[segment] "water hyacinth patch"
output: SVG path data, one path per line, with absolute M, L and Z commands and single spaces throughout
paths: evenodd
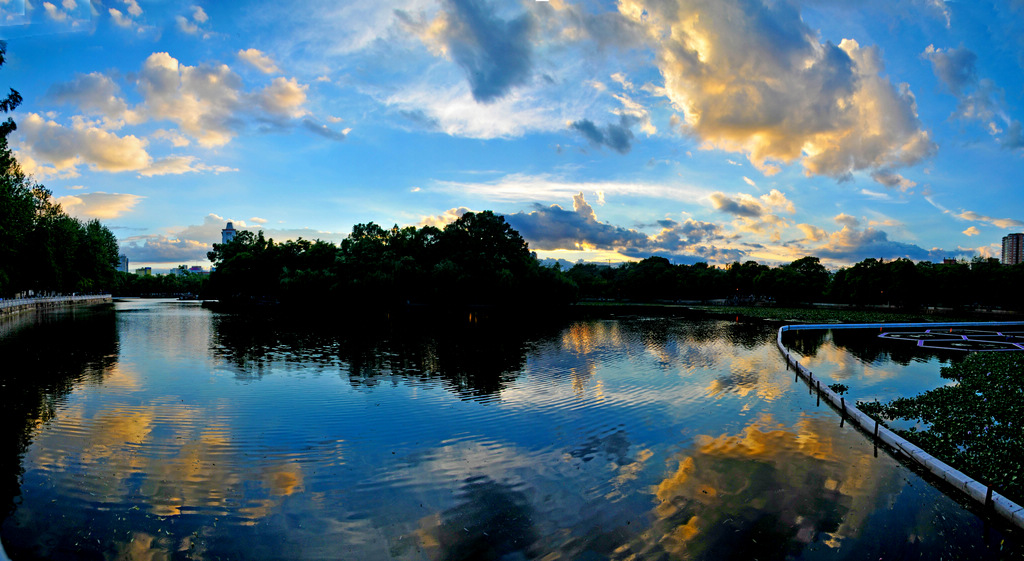
M 847 385 L 839 383 L 832 383 L 834 384 L 829 384 L 829 388 L 837 394 L 843 394 L 849 390 L 849 388 Z
M 973 353 L 959 363 L 941 369 L 941 377 L 957 381 L 955 385 L 941 387 L 911 398 L 898 398 L 887 403 L 871 402 L 857 404 L 861 410 L 882 422 L 899 420 L 916 421 L 927 428 L 896 430 L 898 434 L 969 476 L 991 485 L 1018 503 L 1024 498 L 1024 456 L 1021 452 L 1024 441 L 1024 432 L 1019 421 L 1024 411 L 1024 382 L 1020 377 L 1024 367 L 1024 353 Z

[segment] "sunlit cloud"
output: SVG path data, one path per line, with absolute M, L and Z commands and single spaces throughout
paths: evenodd
M 303 107 L 307 100 L 306 92 L 309 86 L 299 84 L 294 78 L 288 79 L 280 77 L 274 79 L 273 83 L 260 92 L 258 96 L 261 105 L 267 113 L 293 118 L 301 117 L 308 113 Z
M 961 232 L 968 237 L 978 235 L 981 233 L 979 229 L 974 226 L 972 226 Z
M 531 248 L 543 250 L 566 249 L 623 249 L 633 246 L 647 246 L 647 236 L 634 230 L 629 230 L 598 221 L 592 207 L 586 201 L 582 192 L 573 195 L 573 207 L 571 211 L 556 205 L 545 207 L 538 205 L 531 211 L 505 215 L 506 221 L 530 242 Z
M 58 172 L 73 172 L 78 165 L 87 165 L 93 170 L 115 172 L 139 170 L 148 167 L 152 160 L 146 149 L 147 141 L 132 135 L 119 136 L 81 119 L 75 119 L 69 128 L 35 113 L 30 113 L 20 121 L 18 132 L 21 141 L 18 145 L 19 151 L 23 151 L 35 161 L 42 161 Z
M 903 192 L 907 192 L 917 185 L 916 182 L 910 180 L 895 172 L 884 170 L 879 170 L 871 173 L 871 177 L 877 182 L 887 187 L 897 189 Z
M 1024 227 L 1024 221 L 1008 218 L 996 218 L 979 214 L 973 211 L 963 211 L 955 216 L 963 220 L 987 223 L 1002 229 L 1017 228 Z
M 266 74 L 273 74 L 281 72 L 273 60 L 260 50 L 253 48 L 248 49 L 239 50 L 237 54 L 238 58 L 249 64 L 260 71 Z
M 918 120 L 915 98 L 905 83 L 895 87 L 883 74 L 878 48 L 862 46 L 847 38 L 838 45 L 819 42 L 817 33 L 805 25 L 795 4 L 698 0 L 660 0 L 653 2 L 623 0 L 618 7 L 623 14 L 648 28 L 649 37 L 657 38 L 658 67 L 665 81 L 665 94 L 685 117 L 685 127 L 711 147 L 744 154 L 763 173 L 774 174 L 780 165 L 799 161 L 807 173 L 845 179 L 858 170 L 888 169 L 916 164 L 935 152 L 935 145 Z
M 64 211 L 75 217 L 85 219 L 99 219 L 103 220 L 116 218 L 132 211 L 143 198 L 139 195 L 118 193 L 92 192 L 53 198 L 55 202 L 61 205 Z
M 844 213 L 841 213 L 832 219 L 837 223 L 843 226 L 850 228 L 856 228 L 860 226 L 860 220 L 855 217 L 848 215 Z

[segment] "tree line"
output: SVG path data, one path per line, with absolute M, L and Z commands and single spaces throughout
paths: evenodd
M 347 307 L 393 307 L 403 305 L 561 305 L 584 299 L 643 301 L 697 301 L 724 300 L 730 303 L 794 305 L 827 302 L 861 306 L 886 305 L 907 309 L 922 306 L 1023 308 L 1014 290 L 1024 284 L 1024 265 L 1004 266 L 992 258 L 944 264 L 870 258 L 832 273 L 816 257 L 808 256 L 774 268 L 751 260 L 719 268 L 705 263 L 677 266 L 660 256 L 614 266 L 581 262 L 567 269 L 542 266 L 518 232 L 491 211 L 466 214 L 443 228 L 394 226 L 387 230 L 374 223 L 358 224 L 340 244 L 300 239 L 277 244 L 260 232 L 243 231 L 227 244 L 216 244 L 208 256 L 215 267 L 203 296 L 237 304 L 312 304 Z
M 206 296 L 235 304 L 293 304 L 350 308 L 419 305 L 471 305 L 506 306 L 568 303 L 577 297 L 575 285 L 560 270 L 541 266 L 520 234 L 493 212 L 468 213 L 441 229 L 432 226 L 383 228 L 375 223 L 358 224 L 340 244 L 302 239 L 277 243 L 258 232 L 241 231 L 229 243 L 215 244 L 208 256 L 215 266 L 206 288 Z
M 17 127 L 9 117 L 0 127 L 0 297 L 9 297 L 31 291 L 36 293 L 53 292 L 62 293 L 106 291 L 113 283 L 119 258 L 117 240 L 111 231 L 97 220 L 84 222 L 68 215 L 53 201 L 50 191 L 24 173 L 8 143 L 8 137 Z M 0 112 L 9 113 L 23 101 L 19 93 L 11 88 L 9 95 L 0 100 Z M 6 45 L 0 41 L 0 66 L 4 63 Z
M 806 303 L 840 303 L 860 306 L 887 305 L 910 309 L 922 306 L 967 307 L 995 307 L 1014 310 L 1024 310 L 1018 291 L 1024 284 L 1024 264 L 1005 266 L 996 259 L 975 258 L 971 261 L 939 264 L 925 261 L 915 263 L 908 259 L 885 260 L 870 258 L 832 273 L 822 265 L 817 257 L 807 256 L 782 266 L 772 267 L 752 261 L 733 263 L 723 268 L 709 266 L 705 263 L 690 265 L 674 265 L 662 257 L 651 257 L 642 261 L 613 267 L 596 264 L 575 264 L 566 274 L 578 288 L 580 296 L 586 298 L 639 300 L 707 300 L 722 299 L 737 303 L 773 303 L 790 305 Z

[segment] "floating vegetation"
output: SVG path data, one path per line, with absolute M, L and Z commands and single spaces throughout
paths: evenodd
M 839 383 L 833 383 L 828 386 L 832 391 L 840 395 L 845 393 L 850 389 L 847 385 Z
M 901 420 L 916 422 L 923 428 L 913 427 L 895 432 L 955 468 L 984 483 L 992 485 L 1002 493 L 1019 502 L 1024 496 L 1024 456 L 1020 452 L 1024 447 L 1024 383 L 1020 376 L 1024 368 L 1024 353 L 976 353 L 968 356 L 961 362 L 941 369 L 942 377 L 958 381 L 955 385 L 941 387 L 911 398 L 898 398 L 887 403 L 859 402 L 857 408 L 882 422 Z

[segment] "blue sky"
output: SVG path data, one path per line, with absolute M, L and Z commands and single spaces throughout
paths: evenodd
M 998 256 L 1002 235 L 1024 229 L 1024 1 L 840 0 L 658 0 L 582 1 L 398 0 L 391 2 L 180 2 L 173 0 L 0 0 L 0 35 L 9 45 L 0 87 L 15 87 L 24 97 L 12 142 L 22 164 L 74 216 L 100 219 L 114 231 L 132 262 L 162 271 L 180 264 L 201 264 L 227 220 L 281 240 L 299 237 L 340 241 L 356 223 L 441 225 L 467 210 L 503 213 L 542 257 L 611 262 L 662 254 L 677 263 L 755 261 L 775 265 L 813 254 L 832 268 L 871 258 L 927 260 Z

